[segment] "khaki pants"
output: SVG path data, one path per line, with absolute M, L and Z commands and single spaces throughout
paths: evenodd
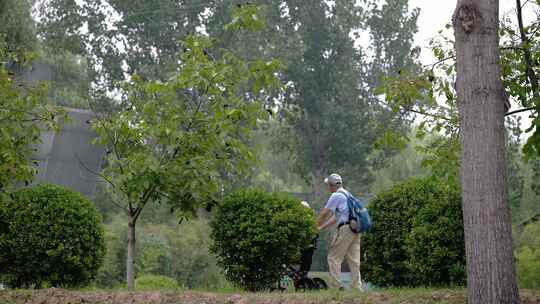
M 336 232 L 330 245 L 328 256 L 328 261 L 331 280 L 331 285 L 336 288 L 343 287 L 343 283 L 341 281 L 341 265 L 344 257 L 346 257 L 351 274 L 351 288 L 362 290 L 360 272 L 360 234 L 356 234 L 351 231 L 348 225 L 342 225 Z

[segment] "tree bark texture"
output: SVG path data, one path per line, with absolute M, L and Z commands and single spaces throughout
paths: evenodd
M 326 202 L 325 197 L 326 191 L 326 186 L 323 182 L 324 178 L 326 177 L 324 173 L 321 169 L 314 168 L 311 173 L 312 181 L 312 189 L 313 197 L 314 201 L 313 201 L 311 206 L 316 212 L 320 212 L 321 209 L 325 206 Z
M 136 239 L 135 234 L 136 232 L 135 227 L 136 221 L 132 215 L 128 215 L 128 228 L 127 261 L 127 285 L 129 291 L 133 291 L 135 287 L 134 279 L 135 273 L 134 263 L 135 259 L 135 249 Z
M 329 173 L 327 171 L 327 163 L 325 155 L 326 151 L 322 145 L 314 145 L 314 165 L 311 172 L 313 193 L 315 205 L 313 206 L 316 211 L 320 211 L 326 204 L 325 195 L 327 192 L 327 185 L 324 184 L 324 180 Z
M 459 0 L 453 17 L 457 66 L 457 81 L 456 85 L 460 120 L 461 160 L 461 177 L 468 283 L 468 304 L 485 304 L 520 303 L 516 280 L 509 204 L 505 178 L 504 121 L 506 96 L 501 79 L 499 60 L 498 16 L 499 0 Z

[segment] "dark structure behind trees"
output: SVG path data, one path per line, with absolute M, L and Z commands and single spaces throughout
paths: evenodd
M 80 193 L 87 197 L 91 197 L 94 193 L 98 176 L 95 173 L 100 171 L 105 150 L 102 146 L 91 144 L 97 134 L 91 128 L 90 122 L 94 116 L 92 111 L 69 108 L 65 108 L 67 119 L 58 118 L 61 128 L 59 133 L 49 129 L 41 133 L 41 143 L 37 146 L 33 159 L 38 162 L 38 170 L 33 184 L 50 183 L 61 185 L 69 189 Z M 12 65 L 10 68 L 18 80 L 26 86 L 35 86 L 42 82 L 48 82 L 54 79 L 54 68 L 48 64 L 37 61 L 26 66 Z
M 60 185 L 89 197 L 93 195 L 95 190 L 98 177 L 95 173 L 100 171 L 104 152 L 104 147 L 92 144 L 92 142 L 96 136 L 89 123 L 93 115 L 91 112 L 85 110 L 67 109 L 68 113 L 69 121 L 63 123 L 61 131 L 57 133 L 49 131 L 42 133 L 42 143 L 39 147 L 35 157 L 39 161 L 38 173 L 36 177 L 35 183 L 52 183 Z

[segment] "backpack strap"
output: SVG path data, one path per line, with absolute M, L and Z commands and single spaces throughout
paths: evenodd
M 348 200 L 349 198 L 349 194 L 344 190 L 339 190 L 335 192 L 343 194 Z
M 351 204 L 351 195 L 344 190 L 342 191 L 338 190 L 337 192 L 342 194 L 346 197 L 347 203 L 349 213 L 349 217 L 352 211 Z

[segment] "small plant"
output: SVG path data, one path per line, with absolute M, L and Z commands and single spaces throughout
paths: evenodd
M 44 286 L 63 287 L 78 287 L 90 283 L 94 278 L 102 262 L 105 253 L 104 230 L 100 216 L 90 202 L 79 194 L 56 185 L 40 185 L 33 188 L 22 189 L 17 192 L 10 198 L 4 198 L 0 203 L 2 229 L 0 229 L 0 270 L 0 280 L 9 286 L 17 288 L 33 286 L 37 288 Z
M 253 190 L 233 194 L 226 198 L 219 206 L 211 222 L 211 234 L 213 241 L 211 251 L 217 255 L 219 265 L 223 267 L 227 279 L 236 285 L 250 291 L 268 290 L 277 282 L 284 270 L 284 265 L 289 265 L 298 261 L 302 250 L 307 247 L 314 237 L 316 232 L 314 215 L 312 211 L 293 198 L 281 195 L 270 194 Z
M 411 179 L 378 194 L 375 198 L 371 200 L 369 206 L 374 225 L 371 233 L 364 235 L 362 239 L 362 275 L 365 275 L 368 281 L 379 286 L 431 286 L 464 285 L 466 280 L 464 242 L 461 202 L 458 188 L 450 186 L 436 180 L 426 179 Z

